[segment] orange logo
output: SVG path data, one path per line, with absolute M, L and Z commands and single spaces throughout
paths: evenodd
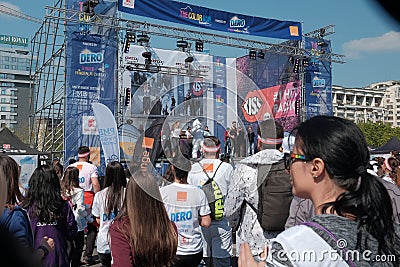
M 154 140 L 153 138 L 145 137 L 144 137 L 142 145 L 143 148 L 147 148 L 151 149 L 153 148 Z
M 187 192 L 177 192 L 177 201 L 179 201 L 186 202 L 187 200 Z
M 204 164 L 203 169 L 204 167 L 204 171 L 208 173 L 212 173 L 213 171 L 213 163 L 209 163 L 211 164 Z

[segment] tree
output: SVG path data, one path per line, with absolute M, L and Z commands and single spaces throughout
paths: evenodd
M 400 139 L 400 129 L 399 127 L 393 128 L 392 129 L 391 124 L 380 122 L 375 123 L 371 122 L 363 122 L 358 124 L 359 127 L 365 135 L 368 145 L 372 147 L 379 147 L 386 143 L 388 141 L 393 137 L 396 136 Z

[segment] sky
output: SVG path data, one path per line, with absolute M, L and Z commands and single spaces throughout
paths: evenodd
M 219 10 L 247 15 L 280 20 L 298 21 L 303 23 L 303 29 L 305 33 L 333 24 L 335 33 L 325 38 L 331 40 L 333 53 L 347 56 L 344 64 L 332 63 L 332 83 L 339 86 L 360 88 L 375 83 L 390 80 L 400 80 L 400 23 L 394 19 L 374 0 L 336 0 L 332 1 L 312 0 L 301 1 L 297 0 L 248 0 L 244 1 L 230 0 L 183 0 L 182 2 Z M 0 13 L 0 23 L 1 27 L 0 34 L 19 36 L 32 38 L 38 28 L 38 24 L 25 20 L 13 17 Z M 30 16 L 42 19 L 45 15 L 45 6 L 52 6 L 55 0 L 10 0 L 8 1 L 0 1 L 1 4 Z M 213 47 L 210 54 L 232 57 L 239 57 L 245 55 L 249 51 L 229 49 L 222 47 Z M 122 18 L 144 21 L 166 25 L 181 27 L 186 26 L 126 14 L 122 14 Z M 155 41 L 151 44 L 158 48 L 175 49 L 171 47 L 162 47 L 166 43 Z M 277 43 L 284 40 L 265 38 L 264 42 Z M 202 31 L 201 27 L 196 29 Z M 246 37 L 242 35 L 238 37 Z

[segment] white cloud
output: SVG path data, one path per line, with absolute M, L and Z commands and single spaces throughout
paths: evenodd
M 6 13 L 2 12 L 0 12 L 0 16 L 8 17 L 11 15 L 7 14 L 8 13 L 16 13 L 15 11 L 21 12 L 21 9 L 17 6 L 9 2 L 5 2 L 3 1 L 1 2 L 0 3 L 0 9 L 1 11 L 5 10 L 4 11 L 8 12 Z
M 352 59 L 360 58 L 363 53 L 389 52 L 394 51 L 400 51 L 400 32 L 391 31 L 380 36 L 376 37 L 363 38 L 358 40 L 353 40 L 342 45 L 343 50 L 345 54 L 348 58 L 354 58 Z

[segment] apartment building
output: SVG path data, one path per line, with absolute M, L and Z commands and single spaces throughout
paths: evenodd
M 340 86 L 332 86 L 332 93 L 333 111 L 335 116 L 342 117 L 353 121 L 357 123 L 370 121 L 374 122 L 378 122 L 380 121 L 389 123 L 394 127 L 400 126 L 400 118 L 398 119 L 400 108 L 400 81 L 386 81 L 372 84 L 362 88 L 347 88 Z
M 26 48 L 27 42 L 27 38 L 24 38 L 16 37 L 0 35 L 0 58 L 0 128 L 7 127 L 14 132 L 17 131 L 28 131 L 28 126 L 31 91 L 30 86 L 30 77 L 29 79 L 31 57 L 29 49 Z M 17 42 L 10 43 L 12 42 L 9 40 L 18 40 Z

